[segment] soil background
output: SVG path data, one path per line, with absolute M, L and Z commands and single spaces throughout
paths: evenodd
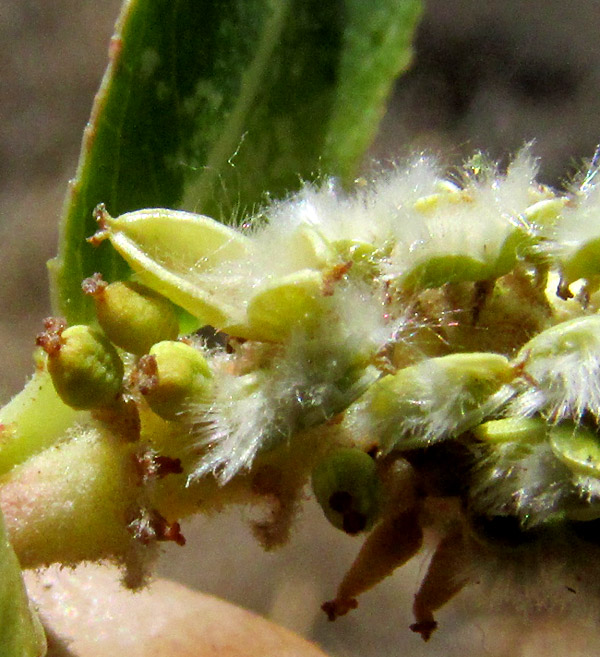
M 479 148 L 502 161 L 532 139 L 534 152 L 542 157 L 541 178 L 556 185 L 586 158 L 591 158 L 600 138 L 600 3 L 587 0 L 505 0 L 497 2 L 470 0 L 430 0 L 417 39 L 413 69 L 398 83 L 380 134 L 364 167 L 400 158 L 421 148 L 440 154 L 446 163 L 454 163 Z M 0 361 L 2 368 L 0 396 L 4 400 L 21 388 L 32 368 L 31 351 L 43 317 L 50 313 L 45 263 L 56 251 L 57 223 L 68 178 L 74 174 L 81 135 L 106 62 L 107 45 L 120 2 L 111 0 L 96 3 L 71 0 L 1 0 L 0 5 L 0 122 Z M 270 555 L 259 550 L 244 522 L 248 512 L 239 509 L 217 517 L 196 520 L 185 527 L 188 546 L 168 549 L 161 563 L 161 573 L 261 612 L 319 642 L 336 656 L 448 655 L 598 655 L 599 642 L 592 625 L 542 611 L 532 620 L 506 608 L 485 609 L 475 587 L 439 613 L 441 629 L 426 646 L 408 630 L 412 597 L 425 566 L 417 560 L 363 598 L 357 611 L 331 625 L 319 610 L 320 602 L 329 598 L 360 545 L 330 528 L 311 504 L 303 513 L 290 546 Z

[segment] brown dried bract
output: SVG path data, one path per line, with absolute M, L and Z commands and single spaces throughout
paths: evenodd
M 323 296 L 332 296 L 334 293 L 335 284 L 341 280 L 346 275 L 353 265 L 353 261 L 349 261 L 335 265 L 325 274 L 323 282 Z
M 36 345 L 41 347 L 49 355 L 56 354 L 60 349 L 62 345 L 61 336 L 62 332 L 67 328 L 67 324 L 66 319 L 54 317 L 48 317 L 44 319 L 44 331 L 36 336 Z
M 175 542 L 178 546 L 183 546 L 186 544 L 186 540 L 182 533 L 179 522 L 167 523 L 165 520 L 165 523 L 162 529 L 163 529 L 162 535 L 157 537 L 157 540 L 162 541 L 171 541 Z
M 142 483 L 144 484 L 156 479 L 160 479 L 170 474 L 181 474 L 183 470 L 180 459 L 157 454 L 152 449 L 146 449 L 141 452 L 134 455 L 134 461 L 136 469 Z
M 180 524 L 177 522 L 169 523 L 156 509 L 142 509 L 137 517 L 129 523 L 128 528 L 135 540 L 146 546 L 156 541 L 172 541 L 181 546 L 185 545 L 186 541 L 181 531 Z
M 107 217 L 109 216 L 104 203 L 100 203 L 93 211 L 93 216 L 98 224 L 99 230 L 86 240 L 89 243 L 93 246 L 97 246 L 109 237 L 109 232 L 107 228 Z
M 471 321 L 473 326 L 477 326 L 481 313 L 487 302 L 493 294 L 496 282 L 494 278 L 489 280 L 478 281 L 474 283 L 473 302 L 473 306 L 471 312 Z
M 563 300 L 573 299 L 574 295 L 569 288 L 569 284 L 566 280 L 561 277 L 556 291 L 557 296 Z
M 102 275 L 100 273 L 96 273 L 91 277 L 85 278 L 82 282 L 81 287 L 84 294 L 91 296 L 98 296 L 103 293 L 106 288 L 108 284 L 103 279 Z
M 132 372 L 130 378 L 130 385 L 144 395 L 148 394 L 158 386 L 158 368 L 156 358 L 152 355 L 147 354 L 141 357 L 138 362 L 136 367 Z

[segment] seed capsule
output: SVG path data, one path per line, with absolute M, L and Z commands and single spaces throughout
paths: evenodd
M 163 419 L 174 421 L 189 411 L 191 405 L 205 402 L 210 394 L 212 373 L 207 362 L 199 350 L 183 342 L 164 341 L 154 345 L 150 350 L 149 355 L 142 358 L 138 366 L 138 386 L 152 410 Z
M 46 321 L 47 331 L 38 337 L 38 344 L 44 348 L 48 355 L 47 366 L 55 388 L 64 403 L 78 410 L 106 407 L 116 402 L 121 389 L 124 370 L 122 362 L 114 347 L 102 333 L 86 325 L 77 325 L 69 328 Z
M 373 425 L 373 433 L 379 435 L 383 450 L 421 448 L 440 440 L 455 436 L 480 423 L 512 396 L 513 390 L 507 385 L 515 376 L 514 371 L 506 357 L 492 353 L 468 353 L 432 358 L 384 377 L 374 385 L 367 394 L 368 411 Z
M 570 419 L 579 423 L 586 412 L 600 419 L 600 389 L 597 384 L 600 373 L 600 315 L 590 315 L 566 321 L 542 331 L 523 346 L 516 358 L 525 377 L 531 384 L 523 388 L 511 404 L 510 415 L 530 416 L 539 413 L 554 422 Z
M 568 423 L 551 428 L 549 435 L 549 440 L 554 454 L 560 460 L 574 473 L 595 478 L 600 478 L 600 439 L 598 435 L 586 428 Z
M 600 232 L 598 228 L 598 185 L 592 182 L 597 176 L 598 170 L 595 166 L 589 172 L 580 188 L 570 199 L 566 199 L 558 220 L 541 223 L 541 232 L 547 240 L 546 249 L 558 262 L 562 279 L 557 294 L 564 299 L 573 296 L 569 288 L 572 284 L 581 279 L 596 286 L 600 272 L 599 260 L 600 254 Z
M 314 270 L 304 269 L 276 280 L 258 292 L 250 301 L 247 309 L 248 337 L 277 342 L 286 339 L 294 328 L 312 326 L 319 319 L 322 308 L 323 288 L 324 283 L 322 274 Z
M 516 442 L 530 444 L 538 443 L 546 438 L 548 427 L 545 421 L 539 418 L 517 417 L 510 417 L 497 420 L 492 420 L 484 423 L 472 429 L 473 435 L 478 439 L 491 445 L 499 444 L 500 445 L 512 442 Z
M 333 525 L 349 534 L 356 534 L 370 529 L 377 517 L 380 504 L 380 484 L 375 462 L 368 454 L 356 448 L 342 448 L 327 456 L 317 464 L 312 473 L 312 487 L 316 497 L 326 517 Z
M 169 300 L 137 282 L 115 282 L 108 285 L 97 275 L 82 282 L 84 292 L 93 296 L 95 303 L 98 321 L 107 336 L 114 344 L 128 352 L 138 355 L 146 354 L 153 344 L 165 340 L 176 340 L 178 333 L 178 322 L 174 306 Z
M 134 270 L 141 282 L 185 309 L 204 324 L 210 324 L 220 329 L 240 314 L 213 285 L 206 287 L 197 284 L 197 278 L 225 262 L 247 258 L 250 254 L 250 242 L 245 236 L 226 226 L 207 217 L 186 212 L 164 209 L 146 209 L 124 214 L 114 219 L 101 204 L 96 210 L 95 214 L 101 230 L 88 240 L 94 245 L 108 238 L 112 245 Z
M 465 165 L 461 183 L 463 188 L 438 184 L 435 192 L 416 199 L 407 212 L 407 219 L 401 222 L 402 230 L 397 233 L 394 248 L 384 267 L 385 275 L 404 291 L 411 292 L 466 281 L 491 281 L 503 276 L 512 270 L 519 259 L 535 241 L 526 217 L 516 218 L 520 209 L 531 201 L 529 192 L 535 173 L 535 164 L 527 149 L 523 149 L 503 176 L 491 162 L 479 157 Z
M 555 225 L 561 219 L 561 213 L 567 204 L 568 200 L 566 197 L 554 197 L 550 198 L 545 198 L 536 202 L 525 209 L 525 211 L 519 216 L 530 225 L 537 227 L 543 227 Z

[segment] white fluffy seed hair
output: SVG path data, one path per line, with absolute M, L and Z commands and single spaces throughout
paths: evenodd
M 250 256 L 242 260 L 224 262 L 209 272 L 189 272 L 189 276 L 202 288 L 242 308 L 256 289 L 269 280 L 306 268 L 319 268 L 319 255 L 304 247 L 302 240 L 296 239 L 299 230 L 310 228 L 316 245 L 322 238 L 325 251 L 332 242 L 349 240 L 368 244 L 383 253 L 393 249 L 391 261 L 384 264 L 389 277 L 394 278 L 430 256 L 443 255 L 468 255 L 485 262 L 493 262 L 510 231 L 527 228 L 520 214 L 532 202 L 531 191 L 537 171 L 536 162 L 527 146 L 515 158 L 504 175 L 492 163 L 484 164 L 477 175 L 469 174 L 469 166 L 457 177 L 458 184 L 452 183 L 435 158 L 421 155 L 404 166 L 399 165 L 348 193 L 332 178 L 317 184 L 308 184 L 289 199 L 275 202 L 246 223 Z M 443 190 L 464 190 L 470 202 L 446 204 L 429 215 L 415 210 L 415 201 Z
M 211 365 L 213 373 L 214 391 L 211 403 L 199 405 L 194 409 L 199 425 L 197 447 L 206 449 L 199 463 L 189 478 L 191 482 L 211 472 L 217 475 L 222 483 L 229 481 L 237 472 L 251 464 L 262 443 L 266 440 L 268 431 L 273 431 L 276 409 L 272 401 L 269 397 L 268 382 L 264 380 L 264 373 L 241 375 L 231 372 L 231 358 L 223 353 L 212 360 Z
M 595 315 L 565 322 L 540 334 L 522 348 L 521 357 L 524 362 L 524 371 L 527 377 L 518 393 L 507 408 L 507 415 L 530 417 L 538 413 L 554 423 L 569 419 L 579 423 L 586 412 L 592 414 L 596 419 L 600 419 L 600 316 Z
M 434 193 L 441 178 L 440 167 L 433 158 L 421 156 L 405 167 L 398 167 L 377 177 L 371 182 L 355 188 L 349 195 L 332 178 L 319 185 L 308 185 L 290 199 L 274 205 L 265 212 L 270 222 L 264 232 L 285 236 L 291 234 L 298 225 L 306 224 L 320 231 L 328 241 L 355 240 L 369 243 L 379 248 L 389 243 L 399 230 L 398 222 L 419 197 Z
M 383 450 L 387 453 L 395 449 L 409 449 L 426 447 L 440 441 L 455 437 L 497 413 L 506 403 L 515 392 L 509 384 L 501 385 L 484 400 L 475 399 L 468 385 L 460 385 L 453 377 L 449 377 L 436 366 L 435 358 L 419 363 L 419 380 L 412 398 L 403 400 L 386 418 L 376 418 L 374 426 L 368 427 L 372 434 L 381 437 Z M 394 409 L 394 403 L 391 399 L 390 409 Z
M 206 450 L 191 478 L 196 479 L 208 473 L 215 473 L 223 484 L 240 471 L 249 467 L 260 451 L 291 440 L 299 431 L 324 422 L 353 403 L 381 374 L 369 362 L 387 342 L 400 339 L 411 332 L 411 315 L 394 319 L 387 317 L 385 301 L 361 284 L 345 284 L 338 287 L 330 300 L 330 310 L 325 315 L 319 328 L 315 332 L 296 331 L 266 366 L 242 376 L 236 373 L 236 354 L 216 354 L 212 361 L 214 391 L 212 401 L 191 410 L 198 433 L 197 446 Z
M 526 386 L 517 395 L 507 410 L 507 414 L 528 417 L 539 413 L 554 423 L 570 418 L 579 423 L 586 412 L 591 413 L 596 419 L 600 419 L 600 352 L 573 353 L 546 358 L 541 362 L 533 363 L 527 367 L 527 372 L 536 384 Z
M 564 207 L 561 213 L 561 220 L 542 228 L 542 235 L 550 242 L 545 245 L 545 249 L 558 257 L 567 258 L 588 242 L 600 238 L 600 170 L 597 151 L 592 164 L 584 176 L 576 179 L 570 189 L 571 202 Z
M 531 233 L 531 228 L 521 214 L 533 202 L 532 191 L 538 166 L 527 147 L 518 154 L 504 175 L 500 174 L 496 167 L 490 163 L 484 163 L 476 176 L 467 166 L 462 176 L 458 177 L 464 200 L 453 199 L 451 193 L 444 196 L 440 201 L 440 207 L 424 213 L 415 208 L 413 203 L 404 205 L 395 224 L 394 246 L 386 272 L 389 278 L 400 277 L 432 256 L 466 256 L 491 266 L 495 264 L 509 235 L 517 230 Z M 389 193 L 384 184 L 384 200 Z
M 435 158 L 421 155 L 405 166 L 397 166 L 347 195 L 332 179 L 319 186 L 307 185 L 296 195 L 265 210 L 268 221 L 266 227 L 255 230 L 255 237 L 263 242 L 277 245 L 277 252 L 267 248 L 268 253 L 285 253 L 291 235 L 302 224 L 313 227 L 328 240 L 357 240 L 372 244 L 377 248 L 398 244 L 396 267 L 404 267 L 403 258 L 410 264 L 424 247 L 424 256 L 447 252 L 461 254 L 467 249 L 488 260 L 500 248 L 508 232 L 517 228 L 527 228 L 521 214 L 534 200 L 531 193 L 539 167 L 528 145 L 518 153 L 504 175 L 491 163 L 484 163 L 476 176 L 468 166 L 457 177 L 458 184 L 452 184 Z M 451 204 L 427 217 L 413 207 L 418 199 L 440 192 L 442 188 L 458 191 L 462 188 L 468 195 L 470 202 Z M 294 259 L 292 253 L 281 260 Z
M 524 528 L 531 528 L 541 524 L 553 515 L 560 511 L 565 500 L 576 492 L 573 473 L 555 457 L 549 444 L 545 441 L 530 445 L 525 445 L 512 442 L 498 445 L 477 447 L 478 457 L 472 472 L 472 480 L 469 490 L 471 508 L 478 513 L 491 517 L 495 516 L 516 515 Z

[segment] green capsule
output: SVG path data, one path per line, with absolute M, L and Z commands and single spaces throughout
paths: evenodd
M 578 249 L 573 249 L 570 253 L 561 260 L 561 270 L 562 282 L 561 289 L 568 289 L 571 284 L 580 279 L 592 280 L 597 279 L 600 274 L 600 238 L 591 239 L 580 245 Z
M 517 357 L 517 361 L 522 360 L 526 365 L 530 361 L 534 361 L 544 358 L 553 358 L 570 355 L 578 352 L 582 354 L 582 358 L 588 354 L 595 354 L 600 346 L 600 315 L 589 315 L 568 320 L 555 325 L 541 332 L 523 346 Z
M 117 399 L 121 390 L 124 371 L 123 364 L 115 348 L 101 332 L 85 325 L 77 325 L 64 329 L 60 328 L 53 333 L 47 332 L 38 337 L 38 342 L 48 353 L 47 366 L 57 393 L 66 404 L 78 410 L 100 408 L 112 405 Z M 44 341 L 43 336 L 50 339 Z
M 490 279 L 492 275 L 492 268 L 486 264 L 472 257 L 464 255 L 442 255 L 429 257 L 410 270 L 402 279 L 402 288 L 409 290 L 415 290 L 421 288 L 436 288 L 448 283 L 454 283 L 464 281 L 474 281 Z
M 494 280 L 509 272 L 515 265 L 519 254 L 531 240 L 524 229 L 508 221 L 502 212 L 498 211 L 482 218 L 481 214 L 490 211 L 483 208 L 479 213 L 476 206 L 486 200 L 481 189 L 476 188 L 467 190 L 442 191 L 417 199 L 413 207 L 423 218 L 424 231 L 430 235 L 430 239 L 418 240 L 410 246 L 398 282 L 404 290 L 415 290 L 440 287 L 448 283 Z
M 381 495 L 379 479 L 375 462 L 367 453 L 355 448 L 342 448 L 325 457 L 317 464 L 312 473 L 312 487 L 316 497 L 326 517 L 333 525 L 349 534 L 356 534 L 371 528 L 378 516 Z
M 173 421 L 186 414 L 192 405 L 206 402 L 210 395 L 212 374 L 207 362 L 199 350 L 183 342 L 171 341 L 164 341 L 154 345 L 150 350 L 149 355 L 142 358 L 139 364 L 138 377 L 138 386 L 152 410 L 163 419 Z
M 568 201 L 567 197 L 553 197 L 551 198 L 545 198 L 536 202 L 525 210 L 520 216 L 524 220 L 530 225 L 537 227 L 544 227 L 550 225 L 554 225 L 560 220 L 561 214 Z
M 488 421 L 472 429 L 473 435 L 478 439 L 491 445 L 515 442 L 529 444 L 535 444 L 543 441 L 546 437 L 548 429 L 547 423 L 540 418 L 516 417 L 509 417 L 501 419 Z
M 294 329 L 313 327 L 320 317 L 323 307 L 323 277 L 320 272 L 309 269 L 303 269 L 270 282 L 256 293 L 249 302 L 247 310 L 247 338 L 278 342 L 285 340 Z
M 422 288 L 437 288 L 449 283 L 457 283 L 465 281 L 479 281 L 494 280 L 510 272 L 515 266 L 518 256 L 534 243 L 529 236 L 519 229 L 515 229 L 501 236 L 496 244 L 489 248 L 490 256 L 487 255 L 487 244 L 479 245 L 481 251 L 477 252 L 467 241 L 463 246 L 465 253 L 442 253 L 425 257 L 404 275 L 401 279 L 401 284 L 404 289 L 415 290 Z
M 600 438 L 598 434 L 586 428 L 568 423 L 554 426 L 549 432 L 549 439 L 552 450 L 556 457 L 560 460 L 574 473 L 585 476 L 600 478 Z
M 159 208 L 141 210 L 124 214 L 116 218 L 110 216 L 101 204 L 94 212 L 101 228 L 90 240 L 93 245 L 109 238 L 112 245 L 134 270 L 139 280 L 186 310 L 203 323 L 219 328 L 239 317 L 239 309 L 228 302 L 227 298 L 212 286 L 204 286 L 198 283 L 198 277 L 211 271 L 221 263 L 250 258 L 251 244 L 249 239 L 233 229 L 207 217 L 186 212 Z
M 422 448 L 440 440 L 456 436 L 484 421 L 488 415 L 496 411 L 512 394 L 511 388 L 505 385 L 515 378 L 514 370 L 507 358 L 495 353 L 476 353 L 455 354 L 429 359 L 382 378 L 366 393 L 367 411 L 384 450 Z
M 174 305 L 163 296 L 136 282 L 117 282 L 109 284 L 104 283 L 98 275 L 83 282 L 83 290 L 94 298 L 98 321 L 107 336 L 114 344 L 130 353 L 141 355 L 147 353 L 153 344 L 165 340 L 176 340 L 179 328 Z

